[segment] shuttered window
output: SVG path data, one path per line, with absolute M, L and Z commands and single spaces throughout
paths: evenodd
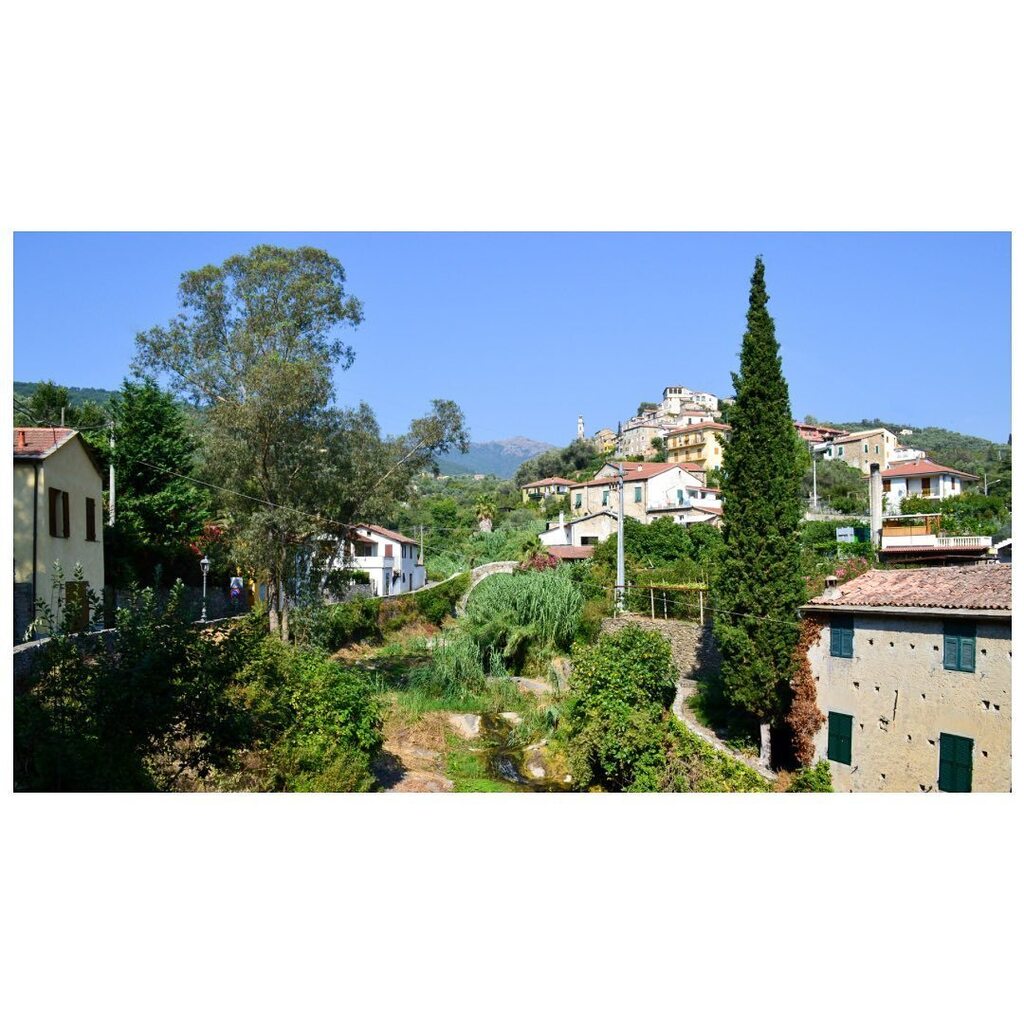
M 827 755 L 829 760 L 848 765 L 852 763 L 852 733 L 853 717 L 842 713 L 830 712 L 828 718 L 828 748 Z
M 642 498 L 642 486 L 634 486 L 634 502 L 637 503 L 641 502 Z
M 831 620 L 830 629 L 831 637 L 830 652 L 833 657 L 853 658 L 853 644 L 854 620 L 852 615 L 833 615 Z
M 94 498 L 86 498 L 86 541 L 96 541 L 96 503 Z
M 941 733 L 939 743 L 939 772 L 938 787 L 940 791 L 951 792 L 971 792 L 972 784 L 973 739 L 950 734 Z
M 63 528 L 63 537 L 68 538 L 70 535 L 70 506 L 69 493 L 62 491 L 61 494 L 62 512 Z
M 609 491 L 606 490 L 602 492 L 602 506 L 607 506 L 609 499 Z
M 48 488 L 48 514 L 49 536 L 58 537 L 62 535 L 60 524 L 60 497 L 61 491 L 55 488 Z
M 944 628 L 943 666 L 947 670 L 973 673 L 975 669 L 976 625 L 972 622 L 945 621 Z
M 582 494 L 578 492 L 575 496 L 575 502 L 574 504 L 577 509 L 581 507 L 582 503 Z

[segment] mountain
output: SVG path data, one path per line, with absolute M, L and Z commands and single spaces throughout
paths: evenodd
M 483 442 L 471 442 L 468 453 L 452 452 L 438 459 L 439 471 L 444 475 L 487 474 L 508 480 L 513 477 L 517 468 L 526 460 L 556 447 L 550 444 L 522 437 L 514 437 L 503 440 Z
M 86 401 L 92 401 L 105 406 L 119 391 L 96 388 L 88 388 L 68 387 L 70 405 L 77 406 Z M 39 382 L 32 382 L 14 381 L 13 390 L 16 396 L 23 399 L 29 398 L 39 386 Z

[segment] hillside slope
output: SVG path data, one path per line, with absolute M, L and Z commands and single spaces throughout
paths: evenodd
M 511 479 L 520 465 L 525 461 L 543 452 L 551 450 L 555 447 L 547 443 L 522 437 L 514 437 L 505 440 L 471 443 L 469 452 L 464 455 L 457 452 L 450 453 L 437 461 L 443 475 L 486 474 L 505 479 Z

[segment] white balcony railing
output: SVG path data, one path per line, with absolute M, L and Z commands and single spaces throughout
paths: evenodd
M 987 548 L 992 546 L 992 536 L 973 535 L 951 536 L 932 534 L 906 535 L 887 535 L 883 532 L 882 541 L 882 551 L 893 548 L 950 549 L 970 549 Z

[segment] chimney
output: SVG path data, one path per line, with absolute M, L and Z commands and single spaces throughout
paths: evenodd
M 564 511 L 559 511 L 559 528 L 564 529 L 565 522 L 564 517 Z
M 26 433 L 24 429 L 19 429 L 17 433 L 18 435 L 18 447 L 25 448 L 27 447 Z
M 880 465 L 876 463 L 870 463 L 869 493 L 870 525 L 872 543 L 876 549 L 880 549 L 881 545 L 882 511 L 882 485 Z
M 822 596 L 826 598 L 835 598 L 838 594 L 838 577 L 831 575 L 825 578 L 825 589 Z

